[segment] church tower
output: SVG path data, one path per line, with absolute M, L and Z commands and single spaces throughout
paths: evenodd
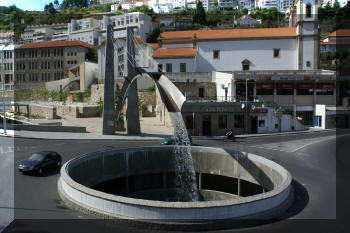
M 318 9 L 320 6 L 320 0 L 296 0 L 296 32 L 298 40 L 298 70 L 313 70 L 319 68 L 319 30 L 318 13 Z

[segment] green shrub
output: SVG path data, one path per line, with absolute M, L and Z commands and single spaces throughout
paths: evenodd
M 68 92 L 62 92 L 61 95 L 61 101 L 64 103 L 62 104 L 66 104 L 66 103 L 68 96 Z
M 59 91 L 50 91 L 49 95 L 52 101 L 59 101 L 60 94 Z

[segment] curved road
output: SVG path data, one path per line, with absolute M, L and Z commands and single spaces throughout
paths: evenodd
M 283 220 L 248 228 L 223 230 L 223 232 L 340 232 L 347 232 L 347 226 L 348 222 L 346 216 L 350 193 L 348 186 L 350 175 L 350 159 L 347 155 L 350 150 L 350 131 L 339 131 L 336 137 L 335 132 L 320 132 L 245 138 L 238 139 L 234 142 L 221 140 L 193 140 L 196 145 L 220 147 L 245 151 L 263 156 L 280 164 L 289 170 L 293 177 L 296 196 L 294 206 L 283 216 Z M 14 211 L 16 220 L 7 227 L 3 232 L 149 232 L 149 230 L 118 224 L 107 223 L 68 209 L 61 201 L 57 193 L 57 182 L 59 175 L 57 170 L 40 177 L 30 176 L 24 176 L 17 171 L 16 166 L 31 153 L 43 150 L 54 150 L 60 153 L 65 161 L 84 153 L 111 148 L 159 145 L 159 142 L 143 141 L 144 142 L 112 141 L 66 140 L 45 140 L 16 138 L 14 142 L 14 164 L 15 168 L 14 175 Z M 0 206 L 0 211 L 5 208 L 12 209 L 7 206 Z

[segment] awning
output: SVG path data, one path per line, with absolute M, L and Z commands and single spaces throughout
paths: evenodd
M 335 89 L 335 87 L 334 83 L 318 83 L 317 85 L 317 89 Z
M 276 88 L 279 89 L 294 89 L 294 84 L 292 83 L 280 83 L 282 84 L 277 84 Z
M 306 83 L 302 84 L 299 84 L 297 85 L 297 89 L 313 89 L 314 87 L 315 86 L 311 83 Z
M 271 83 L 272 84 L 268 83 L 266 84 L 264 83 L 259 83 L 255 85 L 257 86 L 256 87 L 257 91 L 259 89 L 274 89 L 274 85 Z

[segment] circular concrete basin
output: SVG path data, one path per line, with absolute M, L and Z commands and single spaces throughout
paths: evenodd
M 198 222 L 227 219 L 265 219 L 277 217 L 291 205 L 292 196 L 291 176 L 289 172 L 277 163 L 256 155 L 237 151 L 227 151 L 221 148 L 197 147 L 191 147 L 194 166 L 196 172 L 200 201 L 194 202 L 177 202 L 174 180 L 175 175 L 173 150 L 172 146 L 132 148 L 96 152 L 72 159 L 64 164 L 61 169 L 61 176 L 58 183 L 59 195 L 69 206 L 107 218 L 179 222 L 187 221 L 192 222 Z

